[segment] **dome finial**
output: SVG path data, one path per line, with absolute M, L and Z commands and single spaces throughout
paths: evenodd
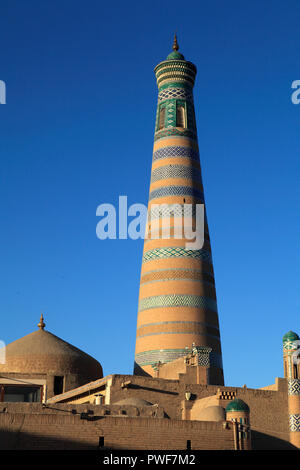
M 178 45 L 176 32 L 175 31 L 173 44 L 172 48 L 174 51 L 178 51 L 179 49 L 179 45 Z
M 40 321 L 37 326 L 40 328 L 38 329 L 44 330 L 45 326 L 46 326 L 44 322 L 44 320 L 43 313 L 41 313 Z

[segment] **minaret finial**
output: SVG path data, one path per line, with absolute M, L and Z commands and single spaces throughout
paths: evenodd
M 40 322 L 38 323 L 38 327 L 42 330 L 44 330 L 45 326 L 46 326 L 44 322 L 43 312 L 42 314 L 41 312 Z
M 177 36 L 175 32 L 174 37 L 173 45 L 172 47 L 174 51 L 178 51 L 179 47 L 177 40 Z

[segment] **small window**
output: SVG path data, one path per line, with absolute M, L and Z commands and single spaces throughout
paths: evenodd
M 286 379 L 287 375 L 287 365 L 285 360 L 284 362 L 284 376 Z
M 191 440 L 187 440 L 186 445 L 186 450 L 191 450 Z
M 298 379 L 298 373 L 297 366 L 298 365 L 294 364 L 294 377 L 292 378 L 297 379 Z
M 100 436 L 99 439 L 99 446 L 100 448 L 104 447 L 104 436 Z
M 16 385 L 18 386 L 10 385 L 1 386 L 1 401 L 6 402 L 41 402 L 41 387 L 37 386 L 26 386 Z
M 160 109 L 159 119 L 159 123 L 158 130 L 160 130 L 164 128 L 165 126 L 165 116 L 166 108 L 164 107 Z
M 64 377 L 62 376 L 55 376 L 54 379 L 54 395 L 58 395 L 63 393 L 63 385 Z
M 185 110 L 184 106 L 180 106 L 182 105 L 178 106 L 177 105 L 176 116 L 176 127 L 186 128 L 185 119 Z

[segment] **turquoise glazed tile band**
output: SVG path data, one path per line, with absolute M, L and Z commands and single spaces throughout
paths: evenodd
M 169 295 L 162 295 L 149 297 L 141 299 L 139 303 L 139 307 L 138 312 L 154 308 L 180 307 L 184 307 L 207 308 L 217 313 L 217 304 L 215 300 L 197 295 L 190 295 L 173 294 Z
M 145 262 L 157 259 L 169 258 L 174 257 L 178 258 L 182 257 L 185 258 L 200 259 L 208 263 L 212 263 L 211 253 L 202 249 L 198 250 L 188 250 L 182 247 L 164 247 L 162 248 L 158 248 L 151 250 L 147 251 L 144 253 L 142 262 L 145 263 Z

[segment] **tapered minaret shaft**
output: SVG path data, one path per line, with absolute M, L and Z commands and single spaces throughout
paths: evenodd
M 183 214 L 183 207 L 187 208 L 186 213 L 195 227 L 196 204 L 204 204 L 204 198 L 199 156 L 193 97 L 193 87 L 196 74 L 196 67 L 179 53 L 176 35 L 172 51 L 165 60 L 156 66 L 155 71 L 159 93 L 158 98 L 148 212 L 148 238 L 145 239 L 141 274 L 136 343 L 135 360 L 135 374 L 145 374 L 154 375 L 155 364 L 169 362 L 187 354 L 192 345 L 203 347 L 203 365 L 209 365 L 209 384 L 224 384 L 219 326 L 212 259 L 209 235 L 205 214 L 204 237 L 204 246 L 199 249 L 187 248 L 187 239 L 184 234 L 180 238 L 172 236 L 168 239 L 162 235 L 162 227 L 170 212 L 172 206 L 174 210 L 170 225 L 174 226 Z

